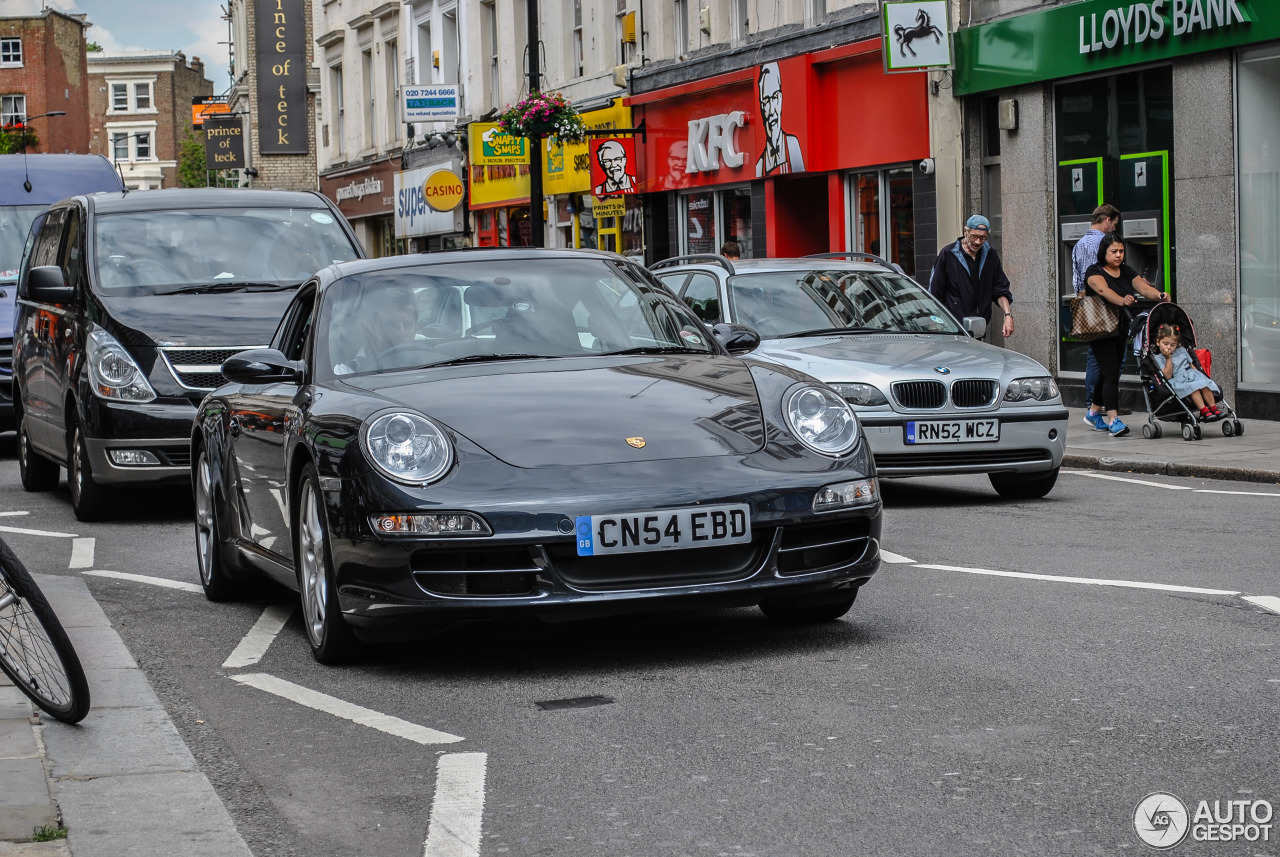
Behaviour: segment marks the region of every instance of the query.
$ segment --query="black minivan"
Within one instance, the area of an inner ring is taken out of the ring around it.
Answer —
[[[13,365],[21,481],[27,491],[52,490],[65,465],[74,512],[81,521],[105,518],[111,511],[113,485],[182,483],[190,480],[190,437],[195,410],[204,395],[224,382],[220,366],[233,353],[267,344],[296,288],[321,267],[366,255],[349,224],[329,199],[315,192],[201,188],[76,196],[53,205],[34,228],[19,277]]]

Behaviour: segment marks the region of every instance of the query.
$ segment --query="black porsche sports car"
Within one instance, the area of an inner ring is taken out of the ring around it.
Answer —
[[[194,424],[192,450],[198,556],[203,587],[210,600],[234,598],[259,572],[300,591],[309,644],[321,663],[349,660],[365,640],[410,638],[450,621],[525,613],[590,615],[676,606],[759,605],[771,619],[820,620],[841,617],[879,565],[881,505],[871,457],[854,413],[835,391],[801,373],[744,358],[759,338],[734,324],[709,328],[644,268],[619,256],[592,251],[502,250],[439,253],[343,263],[326,268],[297,292],[268,348],[241,352],[221,367],[228,382],[204,399]]]

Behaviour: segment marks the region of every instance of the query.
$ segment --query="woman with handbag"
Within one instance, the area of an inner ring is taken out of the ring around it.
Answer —
[[[1129,429],[1118,417],[1120,375],[1124,361],[1130,314],[1127,309],[1136,302],[1138,296],[1157,301],[1168,301],[1171,296],[1156,289],[1132,268],[1124,263],[1125,251],[1122,238],[1114,231],[1101,238],[1097,255],[1097,264],[1090,266],[1085,273],[1086,286],[1092,294],[1078,299],[1083,301],[1102,300],[1115,309],[1117,318],[1112,333],[1091,340],[1089,344],[1099,367],[1099,380],[1092,393],[1092,405],[1086,417],[1096,430],[1107,431],[1115,438],[1129,434]]]

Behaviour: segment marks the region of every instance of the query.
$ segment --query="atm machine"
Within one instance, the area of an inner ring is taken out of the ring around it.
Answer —
[[[1059,162],[1057,173],[1057,234],[1060,312],[1063,336],[1060,345],[1060,364],[1061,370],[1084,373],[1089,345],[1067,336],[1071,323],[1069,303],[1074,294],[1072,251],[1079,240],[1090,229],[1093,210],[1103,203],[1103,158],[1094,158]]]
[[[1156,288],[1170,293],[1173,298],[1173,246],[1170,213],[1172,197],[1169,176],[1169,152],[1162,151],[1121,156],[1117,189],[1114,203],[1123,213],[1120,230],[1125,240],[1126,262]]]

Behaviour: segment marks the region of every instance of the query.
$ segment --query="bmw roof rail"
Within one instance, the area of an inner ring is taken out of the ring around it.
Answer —
[[[840,251],[836,252],[828,252],[812,254],[808,254],[803,258],[822,258],[826,259],[841,258],[847,258],[864,259],[879,264],[884,267],[901,272],[902,269],[897,265],[881,257],[870,253],[855,251]]]
[[[691,254],[673,257],[655,262],[649,266],[650,271],[654,271],[665,267],[669,267],[688,262],[699,261],[717,264],[725,269],[730,276],[736,275],[736,271],[731,261],[721,254],[705,253],[703,254]]]

